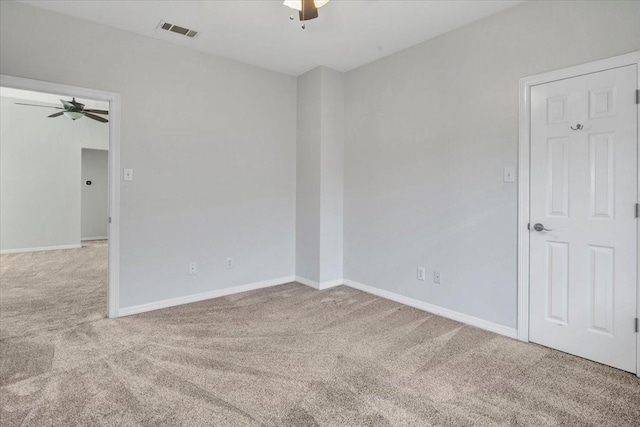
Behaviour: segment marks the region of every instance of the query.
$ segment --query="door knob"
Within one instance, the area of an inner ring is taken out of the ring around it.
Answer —
[[[544,231],[552,231],[551,229],[547,229],[540,223],[536,223],[533,227],[535,231],[541,232]]]

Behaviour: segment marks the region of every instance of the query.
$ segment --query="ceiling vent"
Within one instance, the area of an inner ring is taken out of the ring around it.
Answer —
[[[198,34],[198,32],[194,30],[189,29],[163,21],[161,21],[157,27],[159,29],[164,31],[168,31],[177,34],[191,38],[195,38]]]

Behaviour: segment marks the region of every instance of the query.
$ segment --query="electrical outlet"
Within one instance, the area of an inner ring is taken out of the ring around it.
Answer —
[[[434,271],[433,280],[435,284],[440,284],[441,282],[441,276],[440,272],[436,271]]]
[[[197,274],[197,264],[194,262],[190,262],[188,266],[188,270],[190,276],[191,275]]]
[[[426,280],[426,269],[423,267],[418,267],[417,270],[417,280],[424,281]]]
[[[228,269],[232,269],[234,266],[234,259],[232,258],[227,258],[226,263],[226,268]]]

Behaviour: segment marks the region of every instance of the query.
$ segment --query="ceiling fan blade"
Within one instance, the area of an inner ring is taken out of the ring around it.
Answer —
[[[299,17],[300,21],[304,21],[314,19],[318,17],[318,11],[314,0],[302,0],[302,10],[299,11]]]
[[[83,111],[83,113],[85,116],[97,121],[104,123],[107,123],[108,121],[108,120],[102,117]]]
[[[47,117],[53,118],[51,117],[57,117],[65,113],[63,112],[59,112],[52,114]]]
[[[83,112],[88,112],[98,114],[103,114],[107,115],[110,113],[106,110],[102,110],[90,109],[83,109]]]
[[[52,106],[40,105],[34,104],[18,103],[14,103],[17,105],[35,106],[39,107],[50,108],[58,109],[62,109],[64,108]]]

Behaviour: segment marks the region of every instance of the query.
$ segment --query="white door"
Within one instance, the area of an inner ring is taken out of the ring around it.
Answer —
[[[636,336],[635,332],[637,272],[637,221],[634,208],[638,200],[637,106],[636,102],[637,66],[632,65],[535,86],[531,90],[530,265],[530,341],[631,372],[636,372]]]

